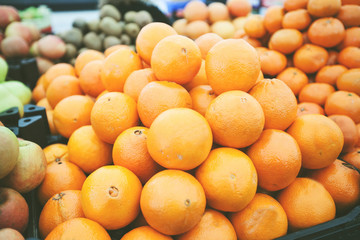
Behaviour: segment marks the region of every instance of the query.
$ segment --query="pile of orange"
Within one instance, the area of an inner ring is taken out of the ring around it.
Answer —
[[[255,48],[243,39],[234,38],[224,40],[215,34],[206,33],[194,41],[177,33],[174,28],[162,23],[150,23],[141,30],[136,41],[136,53],[126,46],[115,46],[104,53],[88,50],[79,55],[74,66],[66,64],[55,64],[41,77],[33,93],[34,101],[48,109],[49,122],[52,130],[69,139],[68,144],[53,144],[44,149],[48,163],[46,177],[38,189],[39,201],[44,205],[39,224],[42,237],[48,239],[110,239],[107,230],[120,230],[123,240],[138,239],[272,239],[331,220],[350,211],[360,201],[360,173],[355,169],[360,167],[360,27],[358,5],[341,5],[341,0],[286,0],[284,7],[270,7],[264,16],[252,15],[247,18],[243,30],[246,38],[261,44]],[[228,0],[228,7],[233,6],[244,0]],[[204,16],[200,12],[188,15],[185,8],[185,17]],[[234,8],[237,12],[248,13],[247,8]],[[194,10],[201,11],[200,5]]]

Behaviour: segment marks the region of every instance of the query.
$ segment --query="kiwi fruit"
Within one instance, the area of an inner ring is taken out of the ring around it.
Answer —
[[[124,18],[124,19],[126,23],[135,22],[136,17],[137,13],[134,11],[129,11],[125,13]]]
[[[106,39],[106,34],[105,33],[102,33],[98,34],[98,37],[102,40],[100,41],[104,41],[105,37]]]
[[[137,36],[140,30],[140,27],[135,23],[127,23],[124,28],[125,33],[131,37],[131,38],[135,39]]]
[[[145,11],[146,10],[142,10],[136,13],[135,23],[139,25],[140,27],[141,28],[150,23],[153,22],[153,19],[149,12]]]
[[[130,36],[126,34],[122,34],[120,38],[122,44],[126,45],[130,45],[131,44],[131,40]]]
[[[74,66],[76,61],[76,58],[73,58],[69,60],[69,63]]]
[[[88,28],[87,23],[84,19],[78,18],[76,18],[73,23],[72,25],[75,29],[76,28],[80,29],[82,33],[84,33],[88,32]]]
[[[69,43],[74,45],[74,46],[78,48],[81,47],[83,38],[83,34],[80,29],[76,28],[73,28],[63,33],[62,39],[63,39],[65,43]]]
[[[110,17],[104,17],[100,22],[100,27],[101,31],[108,35],[110,35],[117,36],[121,34],[122,30],[121,26],[119,25],[117,21]]]
[[[100,51],[102,50],[102,43],[100,38],[97,34],[93,32],[88,32],[84,37],[83,42],[86,48],[92,49]]]
[[[66,59],[70,59],[75,58],[77,54],[77,50],[75,46],[73,44],[67,43],[66,46],[66,51],[64,56]]]
[[[87,22],[87,26],[89,30],[89,31],[96,32],[96,33],[99,32],[100,28],[99,27],[100,21],[99,19],[95,19]]]
[[[108,36],[104,39],[103,43],[104,47],[104,49],[106,49],[112,46],[121,44],[121,40],[118,38],[114,36]]]
[[[121,14],[118,9],[114,6],[109,4],[105,4],[100,10],[100,17],[101,19],[105,17],[110,17],[117,21],[120,21],[121,19]]]

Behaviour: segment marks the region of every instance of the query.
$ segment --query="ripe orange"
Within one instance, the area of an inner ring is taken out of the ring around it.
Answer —
[[[265,129],[277,129],[284,130],[289,127],[291,123],[295,120],[296,116],[297,108],[297,102],[296,98],[294,94],[291,90],[283,81],[276,79],[263,79],[254,86],[249,93],[259,102],[261,106],[265,116]]]
[[[192,102],[190,94],[180,85],[176,83],[172,82],[162,81],[154,81],[147,84],[140,93],[139,98],[138,96],[137,110],[142,123],[147,127],[149,127],[158,115],[166,110],[173,108],[192,108]]]
[[[201,65],[201,53],[199,47],[190,39],[186,37],[179,35],[175,35],[166,37],[159,42],[155,47],[152,54],[151,61],[151,66],[157,79],[161,81],[170,81],[175,82],[179,84],[184,84],[192,80],[199,70]]]
[[[109,56],[109,55],[117,50],[122,48],[126,48],[130,49],[129,45],[119,44],[120,45],[115,45],[110,47],[106,49],[105,48],[104,55],[105,57]]]
[[[117,91],[122,92],[123,90],[124,84],[129,75],[134,71],[142,68],[142,63],[140,58],[135,52],[130,49],[122,48],[117,50],[111,54],[107,57],[105,59],[101,67],[101,80],[106,90],[111,91]]]
[[[269,48],[275,50],[276,50],[284,54],[288,54],[292,53],[302,46],[303,44],[303,40],[301,32],[295,29],[282,29],[277,31],[271,36],[271,37],[269,41]]]
[[[360,78],[360,68],[355,68],[346,71],[343,73],[337,78],[336,85],[339,90],[350,91],[351,91],[359,95],[360,95],[360,82],[358,82]]]
[[[276,78],[282,81],[292,90],[296,97],[298,95],[302,88],[308,84],[309,80],[306,74],[299,69],[298,69],[294,67],[288,67],[279,74],[278,74]]]
[[[250,0],[227,0],[226,3],[227,6],[231,15],[236,17],[240,17],[247,16],[252,10],[252,6],[249,1]]]
[[[39,101],[38,101],[36,105],[42,107],[44,107],[46,111],[49,111],[53,110],[53,109],[47,99],[48,98],[44,98],[42,99]]]
[[[341,0],[308,0],[307,7],[308,12],[313,16],[316,17],[329,17],[334,15],[338,13],[340,9],[341,5]]]
[[[259,139],[254,144],[250,146],[247,152],[248,155],[254,164],[258,175],[259,186],[264,189],[270,191],[277,191],[286,187],[294,181],[300,171],[301,165],[301,153],[298,144],[292,136],[280,130],[272,129],[268,129],[263,131]],[[275,172],[278,174],[273,174]]]
[[[204,58],[205,60],[208,52],[214,45],[224,39],[217,34],[215,33],[206,33],[195,39],[195,43],[197,44],[200,49],[203,60]]]
[[[100,97],[95,103],[93,109],[91,113],[91,124],[96,134],[101,140],[106,142],[112,144],[114,143],[118,135],[125,130],[138,124],[138,117],[135,100],[129,96],[123,93],[115,92],[109,92]]]
[[[221,2],[213,2],[208,5],[208,10],[209,14],[208,18],[211,23],[224,20],[229,20],[230,18],[229,10],[225,4]]]
[[[288,223],[287,217],[285,212],[283,208],[280,203],[270,196],[262,193],[257,193],[252,200],[244,209],[239,212],[233,213],[230,215],[230,219],[235,229],[238,239],[272,239],[280,237],[287,233]]]
[[[148,226],[142,226],[133,229],[124,235],[120,240],[142,240],[140,239],[147,240],[171,240],[174,238],[170,238],[172,237],[160,233],[152,228]]]
[[[79,75],[79,81],[81,88],[84,92],[84,93],[96,98],[99,94],[105,90],[105,88],[101,80],[101,69],[103,62],[102,60],[95,60],[86,64],[83,68]]]
[[[206,21],[209,15],[209,11],[207,6],[204,2],[196,0],[195,1],[191,1],[188,3],[186,5],[183,11],[184,17],[188,22],[194,21],[197,20],[201,20]]]
[[[202,60],[201,66],[199,71],[191,81],[183,85],[184,88],[188,91],[189,91],[194,88],[200,85],[208,85],[208,80],[206,75],[205,64],[205,60]]]
[[[328,48],[333,47],[337,45],[342,42],[345,36],[345,30],[344,26],[341,21],[335,18],[322,18],[314,21],[310,26],[308,30],[308,36],[311,42],[317,45]]]
[[[346,27],[352,27],[359,26],[360,24],[360,7],[358,2],[358,5],[353,4],[351,5],[341,6],[341,7],[337,15],[336,16],[345,26]]]
[[[264,25],[266,30],[271,34],[282,28],[282,23],[284,15],[284,8],[281,6],[270,6],[267,10],[264,16]]]
[[[285,10],[289,12],[292,11],[299,9],[306,9],[308,1],[309,0],[285,0],[284,2],[284,6]]]
[[[142,89],[150,82],[155,81],[157,80],[151,68],[146,68],[144,69],[136,70],[132,72],[126,80],[124,86],[124,93],[130,96],[131,97],[136,101],[138,100],[138,97]]]
[[[234,35],[236,30],[234,25],[229,21],[221,20],[223,21],[218,21],[212,24],[211,27],[211,32],[215,33],[216,34],[225,39],[233,38]]]
[[[163,167],[176,169],[189,170],[198,166],[205,160],[211,149],[212,143],[212,132],[205,118],[200,114],[193,110],[185,108],[173,108],[165,111],[158,116],[151,125],[148,135],[147,142],[147,148],[152,158]]]
[[[54,110],[53,120],[55,127],[60,134],[68,139],[74,131],[82,126],[90,124],[90,114],[94,105],[94,103],[90,97],[86,96],[77,95],[73,95],[63,99],[56,106]]]
[[[67,75],[63,75],[58,77],[57,77],[52,81],[48,87],[46,92],[46,96],[51,107],[54,109],[57,104],[63,99],[69,96],[78,95],[83,95],[83,92],[80,86],[80,84],[79,79],[73,76]]]
[[[80,190],[86,178],[85,174],[83,172],[79,167],[72,163],[68,161],[58,160],[60,161],[55,161],[48,164],[47,166],[45,178],[38,188],[38,197],[41,204],[44,205],[53,195],[62,191],[69,190]]]
[[[96,170],[87,177],[81,190],[81,202],[84,214],[87,218],[97,222],[103,226],[108,230],[112,230],[121,228],[127,225],[135,219],[139,212],[140,208],[139,204],[142,187],[140,180],[136,176],[136,175],[126,168],[119,166],[105,166]]]
[[[89,62],[97,60],[104,60],[105,58],[104,54],[101,52],[95,50],[89,49],[85,51],[84,51],[77,56],[75,63],[75,67],[76,75],[79,76],[82,70]]]
[[[285,55],[277,51],[273,50],[267,50],[263,52],[261,51],[259,52],[261,68],[262,73],[266,75],[274,76],[278,74],[284,70],[286,68],[287,64],[287,59]]]
[[[302,89],[299,94],[299,102],[311,102],[316,103],[322,106],[324,106],[325,103],[328,96],[335,92],[335,88],[331,85],[326,83],[310,83],[305,86]]]
[[[309,102],[303,102],[298,104],[297,117],[299,117],[303,115],[310,114],[319,114],[324,115],[324,109],[319,105],[315,103]]]
[[[323,168],[330,165],[339,156],[344,144],[344,138],[341,130],[334,121],[320,114],[308,114],[297,118],[287,131],[297,142],[300,148],[302,156],[302,167],[310,169],[316,169]]]
[[[231,240],[236,240],[236,233],[230,221],[221,213],[217,211],[210,209],[206,209],[205,212],[200,221],[196,226],[189,231],[179,236],[176,240],[199,240],[203,239],[212,240],[224,239]]]
[[[67,190],[56,194],[51,197],[47,202],[43,208],[40,215],[39,220],[39,230],[42,237],[45,238],[55,227],[64,222],[71,219],[85,217],[82,209],[80,200],[81,192],[80,190]]]
[[[315,80],[318,83],[326,83],[331,85],[334,86],[336,85],[337,78],[348,69],[342,65],[327,65],[322,68],[317,72]]]
[[[164,23],[159,22],[156,22],[148,24],[141,29],[136,39],[136,48],[137,52],[143,61],[147,63],[148,64],[150,64],[153,50],[158,43],[159,41],[168,36],[174,35],[178,34],[177,33],[174,28]]]
[[[208,121],[213,133],[215,142],[223,146],[238,148],[247,147],[256,141],[259,137],[264,127],[265,121],[264,113],[261,106],[257,100],[246,92],[240,91],[228,91],[216,97],[210,104],[205,115],[207,121]]]
[[[296,10],[288,12],[283,16],[282,21],[282,27],[286,29],[296,29],[300,31],[301,31],[307,28],[310,24],[312,20],[307,10],[303,9],[299,9],[297,10]]]
[[[279,193],[278,200],[285,211],[288,219],[290,230],[294,230],[303,229],[334,219],[336,210],[334,200],[326,189],[319,183],[314,180],[307,178],[297,178],[292,184]]]
[[[191,90],[189,93],[192,99],[193,109],[201,114],[201,115],[205,116],[206,111],[212,100],[216,98],[216,96],[213,90],[212,90],[211,86],[207,85],[199,85]]]
[[[211,151],[204,163],[196,170],[196,177],[203,187],[204,188],[207,201],[207,204],[213,208],[221,211],[234,212],[242,210],[253,198],[256,192],[257,186],[257,173],[251,159],[244,153],[239,150],[232,148],[218,148]]]
[[[353,27],[345,30],[345,36],[343,40],[340,45],[337,46],[338,49],[341,50],[347,47],[352,46],[356,47],[360,47],[360,39],[356,36],[359,36],[360,34],[360,27]]]
[[[314,73],[316,72],[324,66],[325,66],[329,57],[329,55],[327,51],[323,48],[319,46],[311,44],[305,44],[296,51],[293,57],[294,65],[301,70],[306,73]]]
[[[55,161],[68,161],[68,149],[67,145],[59,143],[57,143],[49,145],[43,149],[43,151],[44,153],[48,164]]]
[[[144,184],[156,173],[162,168],[151,158],[151,157],[148,151],[146,143],[147,143],[148,133],[149,129],[145,127],[132,127],[122,132],[117,138],[113,146],[112,154],[113,158],[114,165],[117,165],[125,167],[132,171],[140,180]]]
[[[75,218],[67,221],[59,225],[47,236],[46,240],[70,239],[77,239],[98,240],[111,240],[109,235],[103,227],[99,224],[95,222],[85,218]]]
[[[340,128],[343,134],[344,138],[344,145],[342,151],[344,153],[351,151],[358,141],[359,138],[357,128],[353,120],[349,117],[345,115],[330,115],[329,118],[335,122]]]
[[[173,29],[175,30],[177,34],[184,35],[185,35],[185,29],[187,24],[187,20],[183,18],[182,18],[175,20],[172,25]]]
[[[245,22],[244,27],[245,33],[249,36],[253,38],[261,38],[265,36],[266,32],[266,30],[264,24],[264,17],[260,15],[250,15]]]
[[[360,97],[356,94],[352,92],[344,91],[336,91],[329,96],[326,101],[324,110],[327,115],[340,114],[346,115],[350,117],[356,124],[360,123]]]
[[[55,127],[54,125],[53,116],[53,110],[47,110],[46,113],[47,117],[50,130],[50,133],[53,135],[57,135],[58,133],[58,132]]]
[[[33,99],[35,103],[39,102],[41,99],[46,98],[46,92],[44,88],[43,84],[40,84],[36,85],[32,91],[32,101]],[[43,74],[42,76],[44,76]]]
[[[68,75],[75,76],[75,70],[73,66],[69,64],[65,63],[59,63],[52,66],[48,69],[44,75],[44,79],[42,82],[43,86],[45,90],[46,91],[51,82],[57,77],[63,75]]]
[[[210,32],[210,27],[208,23],[206,21],[202,20],[197,20],[189,23],[185,26],[185,36],[186,36],[194,40],[202,35]]]
[[[206,74],[209,82],[209,84],[217,95],[230,90],[238,90],[247,91],[253,87],[256,81],[260,71],[260,63],[259,58],[254,48],[245,41],[241,39],[228,39],[220,42],[210,49],[206,58],[205,63]]]
[[[348,164],[340,160],[335,160],[331,165],[325,168],[312,171],[309,177],[321,183],[331,195],[335,203],[338,212],[342,213],[346,211],[351,209],[357,205],[360,199],[360,174],[356,170],[346,165]]]
[[[354,47],[351,46],[347,47],[342,50],[341,51],[338,56],[338,62],[346,67],[351,68],[360,68],[360,60],[359,62],[360,56],[360,47]]]
[[[360,147],[359,147],[354,148],[354,149],[343,156],[342,159],[353,166],[358,169],[360,169]]]
[[[194,227],[200,222],[206,207],[206,200],[204,190],[198,181],[191,175],[185,172],[178,170],[164,170],[154,175],[145,185],[141,194],[140,204],[143,215],[150,226],[161,233],[169,235],[174,235],[181,234],[188,231]]]

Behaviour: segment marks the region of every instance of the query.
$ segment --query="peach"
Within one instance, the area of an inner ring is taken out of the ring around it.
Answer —
[[[27,55],[29,51],[29,47],[27,42],[22,38],[18,36],[9,36],[11,37],[6,37],[1,43],[1,50],[5,57],[23,57]]]
[[[21,233],[14,229],[10,228],[2,228],[4,229],[0,229],[0,239],[15,240],[24,240],[24,238]]]
[[[11,22],[7,27],[5,31],[5,37],[16,36],[22,37],[29,45],[32,41],[32,35],[28,27],[19,22]]]
[[[0,6],[0,28],[6,28],[11,22],[16,21],[20,21],[20,19],[19,15],[17,11],[14,7],[10,6]]]
[[[51,59],[58,59],[64,56],[64,55],[66,51],[66,46],[62,39],[57,36],[53,35],[49,35],[40,39],[38,43],[39,49],[41,56]]]

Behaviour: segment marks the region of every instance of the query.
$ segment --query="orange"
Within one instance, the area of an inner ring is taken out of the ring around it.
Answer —
[[[200,113],[201,115],[205,116],[206,111],[212,100],[216,98],[216,96],[214,92],[211,87],[212,86],[206,85],[200,85],[194,88],[189,92],[192,99],[193,106],[192,108],[196,111]]]
[[[85,217],[82,209],[80,200],[81,192],[80,190],[66,190],[68,191],[63,191],[52,196],[47,202],[43,208],[40,215],[39,220],[39,230],[42,237],[45,238],[55,227],[64,222],[71,219]]]
[[[254,86],[260,71],[260,62],[256,50],[245,41],[241,39],[228,39],[220,42],[210,49],[206,58],[205,63],[206,74],[209,82],[209,84],[217,95],[230,90],[238,90],[247,91]]]
[[[349,5],[341,6],[341,7],[337,15],[336,16],[345,26],[346,27],[355,27],[360,25],[360,8],[359,4],[357,5]]]
[[[105,58],[104,54],[101,52],[95,50],[89,49],[87,49],[78,55],[75,62],[75,67],[76,75],[79,76],[82,70],[89,62],[97,60],[104,60]]]
[[[360,35],[360,27],[353,27],[345,30],[345,36],[343,40],[340,45],[337,46],[338,49],[341,50],[347,47],[352,46],[356,47],[360,47],[360,38],[356,37]]]
[[[112,149],[111,145],[102,141],[95,133],[93,129],[90,125],[86,125],[81,127],[73,132],[69,139],[68,144],[68,150],[69,160],[81,168],[84,172],[88,174],[103,166],[108,165],[112,163],[111,153]]]
[[[188,170],[192,169],[200,165],[205,160],[211,149],[213,140],[211,130],[205,118],[200,114],[192,109],[184,108],[175,108],[164,111],[155,119],[150,128],[147,139],[147,148],[151,156],[157,163],[166,168],[171,168],[175,169]]]
[[[68,75],[75,76],[75,70],[73,66],[69,64],[65,63],[59,63],[52,66],[48,69],[44,75],[44,79],[42,82],[43,86],[45,90],[46,91],[51,82],[57,77],[63,75]]]
[[[46,97],[46,92],[44,88],[43,84],[39,84],[37,85],[36,85],[32,91],[32,101],[33,99],[35,103],[36,103],[42,99]]]
[[[277,191],[286,187],[294,181],[300,171],[301,165],[301,154],[299,146],[293,137],[287,133],[280,130],[272,129],[268,129],[263,131],[259,139],[254,144],[250,146],[247,152],[248,155],[254,164],[258,176],[259,186],[264,189],[270,191]]]
[[[297,178],[292,184],[279,193],[278,200],[285,211],[288,219],[290,230],[295,230],[302,229],[317,225],[334,219],[336,210],[334,201],[330,194],[323,186],[323,185],[314,180],[307,178]]]
[[[360,123],[360,97],[356,94],[352,92],[344,91],[336,91],[329,96],[326,101],[324,110],[327,115],[340,114],[349,116],[356,124]]]
[[[148,64],[150,64],[153,50],[158,43],[159,41],[168,36],[174,35],[178,34],[177,33],[174,28],[164,23],[159,22],[156,22],[148,24],[141,29],[136,39],[136,49],[138,54],[141,58],[142,60]]]
[[[256,48],[257,47],[261,47],[262,45],[262,43],[257,39],[248,37],[247,35],[246,35],[242,37],[242,39],[249,43],[252,47]],[[236,38],[235,36],[234,38]]]
[[[208,10],[209,14],[208,18],[211,23],[218,22],[216,21],[229,20],[230,18],[230,16],[229,11],[227,7],[224,3],[220,2],[213,2],[208,5]]]
[[[257,186],[257,173],[251,159],[244,153],[239,150],[232,148],[218,148],[211,151],[204,163],[196,170],[196,177],[204,189],[208,205],[217,210],[229,212],[234,212],[242,210],[253,198],[256,192]]]
[[[204,58],[205,60],[208,52],[214,45],[224,39],[217,34],[215,33],[207,33],[202,35],[195,40],[195,42],[198,46],[200,49],[203,60]]]
[[[194,0],[196,1],[191,1],[188,3],[186,5],[183,11],[184,17],[188,22],[194,21],[197,20],[201,20],[206,21],[209,15],[209,11],[205,3],[201,2],[202,1]]]
[[[199,47],[190,39],[186,37],[179,35],[175,35],[166,37],[159,42],[155,47],[152,54],[151,61],[151,66],[157,79],[161,81],[170,81],[175,82],[179,84],[184,84],[192,80],[199,70],[201,65],[201,53]]]
[[[262,193],[257,193],[250,203],[242,210],[238,212],[230,214],[230,219],[235,229],[238,239],[272,239],[280,237],[287,233],[288,222],[286,214],[283,208],[280,203],[270,196]]]
[[[353,166],[358,169],[360,169],[360,147],[356,147],[358,148],[354,148],[354,149],[343,156],[342,159]]]
[[[351,209],[357,205],[360,199],[360,174],[354,169],[346,163],[340,160],[335,160],[331,165],[325,168],[312,171],[309,177],[321,183],[331,195],[335,203],[337,211],[341,213]]]
[[[283,81],[276,79],[263,79],[256,84],[251,90],[249,94],[257,100],[260,104],[263,110],[265,117],[265,129],[277,129],[284,130],[289,127],[291,123],[295,120],[296,116],[297,108],[297,101],[295,96],[291,90]]]
[[[129,128],[138,125],[138,117],[135,100],[129,96],[123,93],[115,92],[109,92],[100,97],[95,103],[93,109],[91,113],[91,124],[96,134],[101,140],[111,144],[113,144],[120,133]]]
[[[46,99],[48,98],[44,98],[40,100],[35,104],[38,106],[43,107],[47,110],[46,111],[54,110],[53,109],[50,104],[48,100]]]
[[[86,64],[83,68],[79,75],[79,81],[81,88],[84,92],[84,93],[96,98],[99,94],[105,90],[105,88],[101,80],[100,73],[101,73],[101,69],[103,62],[102,60],[95,60]]]
[[[197,21],[193,21],[187,24],[185,28],[185,36],[186,36],[194,40],[202,35],[210,32],[210,28],[209,24],[205,21],[201,20],[195,20]]]
[[[346,153],[347,152],[351,151],[358,141],[359,136],[358,135],[357,128],[353,120],[349,117],[345,115],[330,115],[329,118],[335,122],[340,128],[343,134],[344,138],[344,145],[342,151]]]
[[[208,80],[206,75],[205,64],[205,60],[202,60],[201,66],[199,71],[191,81],[183,85],[184,88],[188,91],[189,91],[194,88],[200,85],[208,85]]]
[[[356,125],[357,129],[359,138],[357,143],[357,147],[360,147],[360,124],[359,123]]]
[[[345,30],[344,26],[341,21],[335,18],[329,18],[331,17],[327,18],[323,18],[315,20],[310,26],[308,30],[308,36],[311,42],[314,44],[324,47],[328,48],[333,47],[337,45],[342,42],[345,37]]]
[[[308,0],[307,7],[308,12],[313,16],[316,17],[329,17],[334,15],[338,13],[340,9],[341,5],[341,0]]]
[[[237,17],[242,17],[248,15],[252,10],[252,6],[249,0],[227,0],[226,3],[227,6],[231,15]]]
[[[244,27],[245,33],[249,36],[253,38],[261,38],[265,36],[266,32],[266,30],[264,24],[264,17],[260,15],[250,15],[245,22]]]
[[[45,178],[38,188],[38,197],[41,204],[44,205],[53,195],[62,191],[69,190],[80,190],[86,178],[85,174],[83,172],[79,167],[72,163],[68,161],[58,160],[60,161],[55,161],[48,164],[47,166]]]
[[[326,83],[331,85],[334,86],[336,85],[337,78],[348,69],[342,65],[327,65],[329,66],[325,66],[318,71],[316,75],[315,80],[318,83]]]
[[[282,21],[285,13],[284,12],[284,8],[281,6],[270,6],[267,10],[264,16],[264,25],[266,30],[271,34],[282,28]]]
[[[350,91],[351,91],[359,95],[360,95],[360,68],[353,68],[355,69],[351,69],[344,72],[337,78],[336,85],[339,90]]]
[[[360,3],[356,0],[342,0],[342,5],[360,5]]]
[[[335,92],[335,88],[331,85],[326,83],[309,83],[303,88],[302,89],[299,94],[299,102],[311,102],[316,103],[322,106],[324,106],[325,103],[328,96],[334,92]]]
[[[111,240],[109,235],[103,227],[99,224],[95,222],[85,218],[75,218],[67,221],[59,225],[47,236],[46,240],[70,239],[77,239],[98,240]]]
[[[147,141],[149,129],[145,127],[132,127],[122,132],[117,138],[113,146],[112,153],[114,165],[117,165],[125,167],[132,171],[140,180],[144,184],[156,173],[162,168],[151,158],[147,148]]]
[[[109,56],[112,53],[119,49],[124,48],[129,48],[127,49],[131,48],[127,45],[121,44],[117,45],[115,45],[110,47],[106,49],[105,48],[104,55],[105,57]]]
[[[140,226],[142,227],[135,228],[130,231],[123,236],[120,240],[171,240],[174,239],[169,236],[162,234],[158,232],[152,228],[148,226]]]
[[[284,6],[285,10],[289,12],[292,11],[299,9],[306,9],[308,1],[309,0],[285,0],[284,2]]]
[[[329,55],[327,51],[323,48],[319,46],[311,44],[305,44],[296,51],[293,57],[294,65],[301,70],[306,73],[314,73],[316,72],[324,66],[325,66],[329,57]]]
[[[223,146],[238,148],[246,147],[254,143],[259,137],[264,127],[265,121],[264,113],[261,106],[257,100],[248,93],[241,91],[228,91],[216,97],[210,104],[206,112],[205,116],[212,130],[215,142]]]
[[[247,18],[248,17],[237,17],[233,19],[232,22],[236,30],[243,30],[243,27]]]
[[[49,103],[53,109],[54,109],[57,104],[63,99],[69,96],[76,95],[83,95],[83,92],[80,86],[80,84],[79,79],[73,76],[67,75],[63,75],[58,77],[57,77],[52,81],[47,89],[46,94]]]
[[[281,29],[277,31],[271,36],[271,37],[269,41],[269,48],[275,50],[276,50],[284,54],[288,54],[292,53],[302,46],[303,44],[303,40],[302,35],[300,31],[295,29]]]
[[[330,50],[328,51],[329,57],[327,61],[326,65],[334,65],[338,63],[337,59],[338,55],[338,52],[333,50]]]
[[[141,194],[140,204],[142,213],[150,226],[161,233],[168,235],[174,235],[181,234],[188,231],[194,227],[200,222],[206,207],[206,200],[204,190],[198,181],[191,175],[185,172],[178,170],[164,170],[154,175],[145,185]]]
[[[236,30],[234,25],[229,21],[222,20],[216,22],[211,25],[211,32],[218,34],[221,37],[225,39],[228,39],[233,37],[235,33]]]
[[[200,221],[196,226],[189,231],[179,236],[176,240],[199,240],[203,239],[212,240],[224,239],[231,240],[236,240],[236,233],[230,221],[221,213],[217,211],[210,209],[206,209],[205,212]]]
[[[136,176],[136,175],[126,168],[119,166],[105,166],[96,170],[87,177],[81,190],[81,204],[86,218],[96,221],[108,230],[113,230],[121,228],[127,225],[135,219],[139,212],[140,208],[139,204],[142,187],[140,180]]]
[[[305,30],[309,26],[312,21],[310,16],[306,9],[299,9],[297,10],[296,10],[288,12],[283,16],[282,21],[282,27],[286,29],[290,29]]]
[[[192,102],[190,94],[182,86],[178,84],[173,82],[161,81],[154,81],[147,84],[140,93],[138,99],[137,108],[141,121],[146,127],[150,127],[150,126],[154,120],[158,115],[166,110],[173,108],[192,108]]]
[[[67,145],[59,143],[57,143],[49,145],[43,149],[43,151],[44,153],[48,164],[53,162],[56,161],[68,161],[68,149]]]
[[[115,91],[122,92],[123,90],[124,84],[129,75],[134,71],[142,68],[142,63],[140,58],[135,52],[130,49],[122,48],[117,50],[111,54],[107,57],[105,59],[101,67],[101,80],[106,90],[111,91]]]
[[[324,115],[324,109],[319,105],[315,103],[309,102],[303,102],[298,104],[297,117],[299,117],[306,114],[319,114]]]
[[[285,69],[287,65],[287,59],[285,55],[277,51],[273,50],[267,50],[259,53],[260,58],[261,70],[263,74],[273,76],[277,75]]]
[[[302,156],[302,167],[310,169],[317,169],[327,167],[339,156],[344,144],[344,138],[341,130],[335,122],[325,116],[318,114],[309,114],[298,117],[293,124],[286,130],[297,142],[300,148]]]
[[[339,55],[338,56],[338,62],[346,67],[351,68],[360,68],[360,47],[355,47],[349,46],[340,51]]]
[[[276,78],[282,81],[292,90],[296,97],[298,95],[302,88],[308,84],[309,80],[306,74],[299,69],[298,69],[294,67],[288,67],[280,73],[278,74]]]
[[[178,19],[173,22],[172,26],[174,30],[175,30],[177,34],[184,35],[185,35],[185,29],[187,24],[187,20],[183,18],[179,19]]]
[[[53,120],[56,128],[59,133],[64,137],[69,138],[74,131],[82,126],[90,124],[90,114],[95,103],[89,97],[85,96],[78,95],[74,95],[63,99],[56,106],[54,110]]]
[[[47,118],[50,130],[51,135],[57,135],[58,133],[58,132],[55,127],[53,119],[53,112],[55,111],[51,110],[47,110],[46,113]]]
[[[157,80],[153,71],[151,68],[146,68],[144,69],[136,70],[132,72],[126,80],[123,89],[124,93],[131,97],[136,101],[137,101],[140,93],[143,88],[150,82],[155,81]]]

